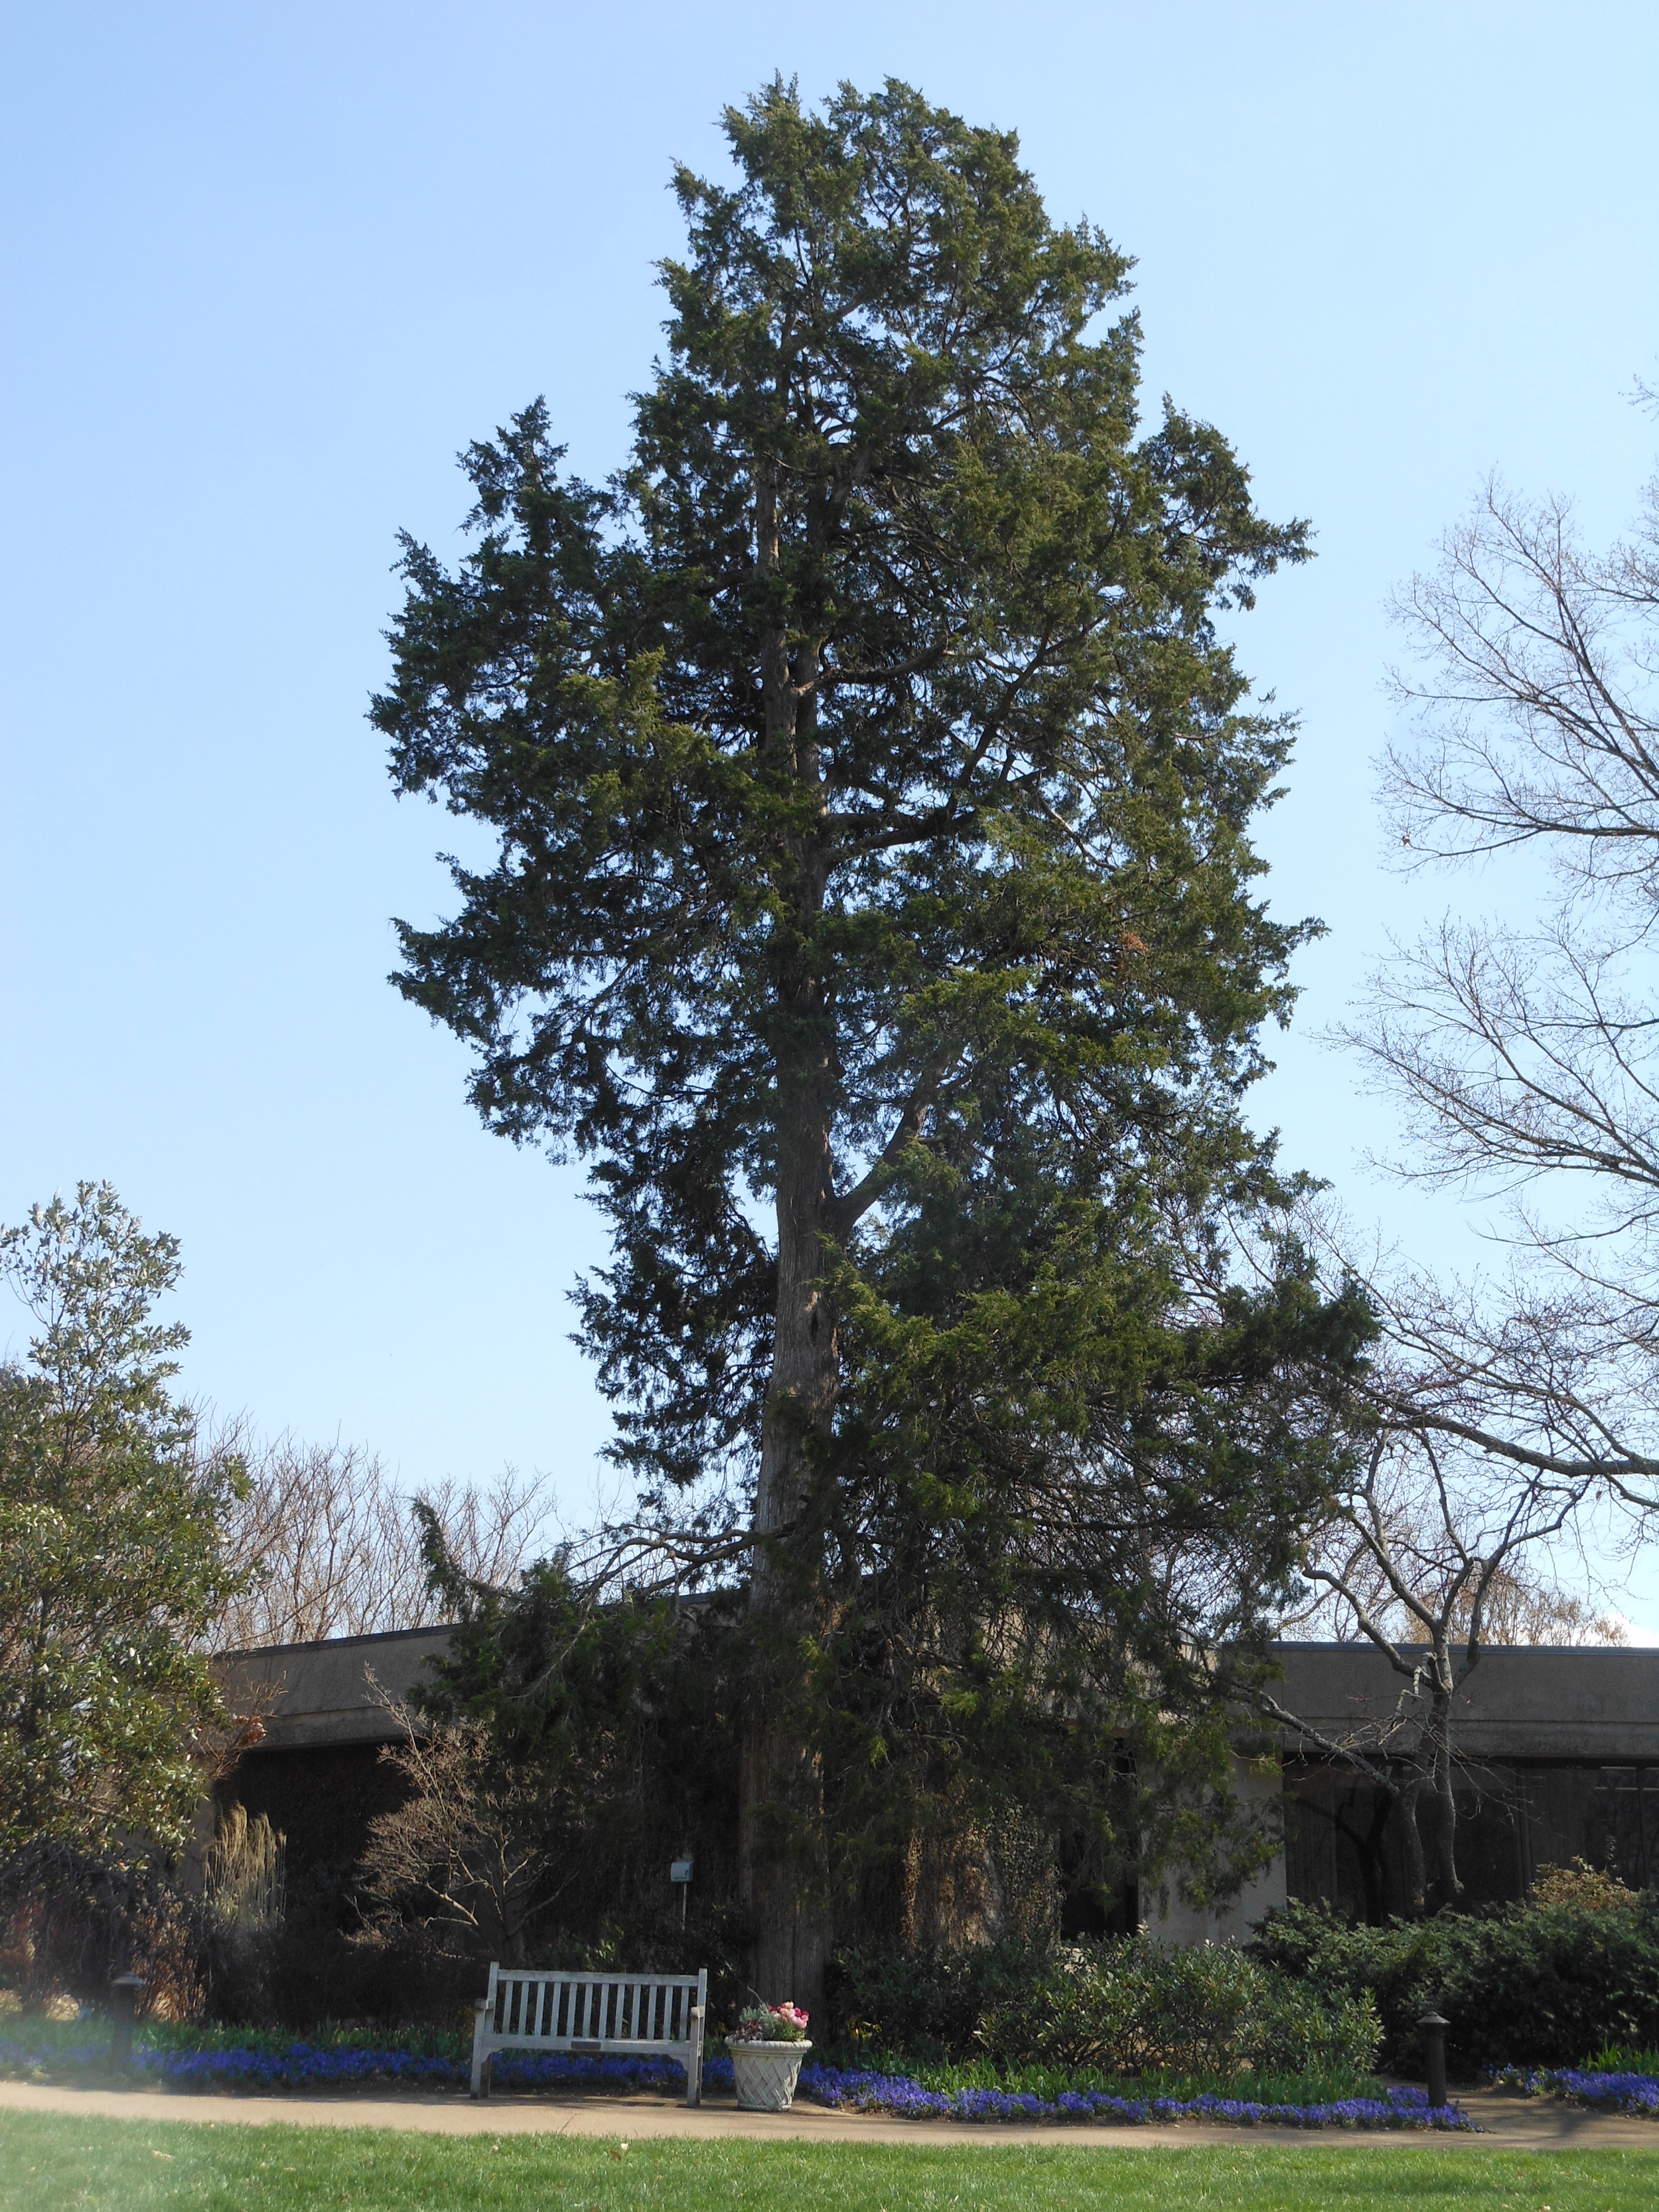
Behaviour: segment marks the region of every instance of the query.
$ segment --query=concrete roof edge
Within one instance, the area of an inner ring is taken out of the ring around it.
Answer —
[[[459,1623],[447,1622],[406,1629],[362,1633],[342,1638],[325,1638],[293,1642],[230,1648],[209,1655],[212,1662],[277,1656],[296,1652],[337,1651],[360,1645],[380,1645],[416,1638],[451,1635]]]

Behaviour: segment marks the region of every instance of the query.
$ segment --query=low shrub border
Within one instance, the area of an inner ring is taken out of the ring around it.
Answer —
[[[917,2120],[937,2118],[994,2124],[1003,2121],[1107,2122],[1132,2125],[1190,2118],[1242,2125],[1279,2125],[1297,2128],[1468,2128],[1472,2124],[1455,2106],[1431,2112],[1420,2088],[1391,2088],[1384,2098],[1354,2098],[1304,2105],[1263,2102],[1208,2094],[1187,2098],[1122,2096],[1105,2090],[1071,2089],[1048,2099],[1030,2093],[978,2087],[936,2091],[904,2075],[809,2065],[800,2074],[799,2092],[828,2106],[881,2112]],[[158,2081],[206,2088],[279,2088],[391,2082],[423,2087],[461,2087],[468,2081],[467,2062],[435,2052],[362,2047],[325,2047],[296,2041],[283,2048],[227,2045],[195,2051],[138,2045],[131,2053],[134,2074]],[[499,2086],[524,2088],[583,2085],[618,2088],[684,2088],[684,2069],[670,2058],[504,2052],[496,2063]],[[105,2066],[107,2040],[37,2049],[9,2038],[0,2041],[0,2074],[37,2073],[53,2065],[84,2074]],[[715,2055],[705,2063],[704,2081],[710,2087],[732,2087],[731,2057]]]
[[[1380,2063],[1407,2074],[1420,2074],[1424,2062],[1416,2023],[1425,2013],[1438,2012],[1452,2023],[1445,2042],[1449,2065],[1462,2079],[1511,2065],[1574,2069],[1610,2041],[1632,2049],[1659,2043],[1659,1894],[1632,1895],[1623,1905],[1577,1901],[1509,1905],[1378,1927],[1344,1923],[1325,1906],[1303,1902],[1274,1911],[1258,1925],[1248,1952],[1264,1965],[1300,1980],[1326,2001],[1370,1992],[1383,2027]]]
[[[846,2039],[872,2052],[902,2053],[906,2062],[973,2063],[984,2059],[1006,2070],[1081,2071],[1106,2081],[1143,2077],[1154,2071],[1230,2081],[1238,2074],[1311,2077],[1341,2074],[1365,2081],[1374,2072],[1383,2030],[1368,1990],[1318,1989],[1304,1978],[1260,1963],[1231,1944],[1172,1948],[1144,1936],[1086,1940],[1040,1949],[1016,1943],[902,1953],[882,1946],[842,1949],[835,1957],[831,2013],[839,2014]]]

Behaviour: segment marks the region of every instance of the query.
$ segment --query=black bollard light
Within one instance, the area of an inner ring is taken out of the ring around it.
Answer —
[[[128,1972],[115,1978],[112,1984],[112,2025],[109,2061],[112,2070],[122,2070],[130,2066],[138,1993],[144,1985],[144,1978]]]
[[[1425,2057],[1429,2106],[1434,2109],[1443,2108],[1448,2102],[1445,2048],[1445,2035],[1449,2023],[1437,2012],[1421,2017],[1417,2024],[1421,2036]]]

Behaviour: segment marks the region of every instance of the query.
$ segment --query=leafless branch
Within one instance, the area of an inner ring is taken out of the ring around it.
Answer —
[[[410,1504],[377,1456],[352,1445],[306,1446],[286,1436],[261,1447],[234,1426],[216,1440],[216,1449],[240,1449],[249,1465],[250,1491],[235,1510],[228,1536],[234,1562],[255,1569],[255,1581],[222,1618],[216,1639],[220,1649],[234,1650],[426,1626],[438,1619]],[[425,1493],[442,1527],[451,1555],[471,1579],[496,1585],[508,1584],[545,1540],[551,1499],[548,1484],[507,1473],[483,1491],[447,1481]]]

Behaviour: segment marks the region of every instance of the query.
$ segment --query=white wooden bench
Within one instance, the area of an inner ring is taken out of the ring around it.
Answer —
[[[688,2106],[700,2105],[708,1976],[706,1968],[692,1975],[627,1975],[597,1970],[563,1971],[505,1968],[492,1963],[486,1996],[477,2002],[471,2084],[472,2098],[488,2097],[494,2057],[501,2051],[514,2050],[595,2055],[667,2055],[680,2058],[686,2070]]]

